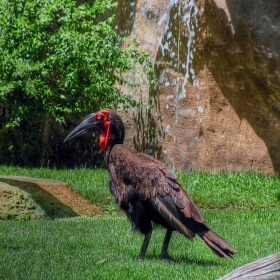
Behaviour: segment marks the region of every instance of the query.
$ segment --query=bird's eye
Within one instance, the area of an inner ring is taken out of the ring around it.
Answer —
[[[97,116],[96,120],[99,121],[103,120],[102,119],[102,117],[101,116]]]

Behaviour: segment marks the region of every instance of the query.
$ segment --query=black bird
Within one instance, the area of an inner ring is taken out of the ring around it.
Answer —
[[[81,124],[76,127],[68,136],[64,142],[76,137],[95,130],[99,131],[99,141],[100,147],[105,153],[105,162],[109,172],[109,183],[111,192],[115,198],[119,207],[125,211],[127,216],[132,222],[134,226],[145,236],[140,253],[140,257],[144,259],[152,232],[152,222],[161,225],[167,229],[162,248],[161,255],[163,259],[171,259],[167,252],[170,239],[173,231],[177,231],[189,239],[193,239],[197,235],[201,238],[210,249],[218,256],[222,258],[228,258],[237,252],[235,248],[211,230],[204,219],[199,209],[188,194],[182,187],[174,174],[168,168],[164,163],[150,156],[135,151],[123,145],[125,134],[125,130],[122,120],[119,115],[108,109],[103,109],[95,113],[88,115]]]

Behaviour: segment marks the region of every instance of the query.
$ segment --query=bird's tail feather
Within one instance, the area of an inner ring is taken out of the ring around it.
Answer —
[[[222,238],[212,231],[210,230],[208,230],[208,231],[200,233],[197,234],[200,236],[200,237],[211,250],[218,256],[222,258],[232,258],[232,255],[238,251]]]

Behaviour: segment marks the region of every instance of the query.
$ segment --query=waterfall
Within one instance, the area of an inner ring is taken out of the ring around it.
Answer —
[[[159,81],[164,87],[172,87],[175,97],[173,94],[167,95],[166,100],[173,99],[174,101],[174,108],[172,108],[175,112],[173,121],[167,125],[165,131],[168,132],[174,128],[173,139],[173,149],[171,159],[169,158],[166,163],[171,161],[173,173],[175,170],[176,151],[178,144],[178,139],[180,136],[177,128],[178,124],[178,117],[185,109],[179,109],[179,102],[180,100],[187,97],[186,86],[188,82],[192,82],[192,86],[199,86],[199,82],[195,74],[193,67],[194,54],[196,50],[194,44],[195,32],[198,27],[198,23],[197,19],[198,9],[194,0],[169,0],[166,11],[157,24],[161,25],[164,21],[164,30],[162,38],[160,38],[160,42],[161,60],[156,62],[157,65],[164,64],[165,67],[162,68]],[[166,101],[166,109],[170,110],[169,106]],[[169,75],[165,75],[169,73],[172,73],[173,78]],[[187,50],[182,54],[181,50],[183,49]],[[164,154],[167,154],[166,149]],[[187,40],[184,39],[186,36]]]

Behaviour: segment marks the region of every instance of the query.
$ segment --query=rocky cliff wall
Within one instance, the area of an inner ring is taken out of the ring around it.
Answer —
[[[150,89],[146,82],[138,78],[142,85],[131,94],[153,104],[152,110],[140,109],[135,111],[131,117],[126,117],[127,137],[127,144],[147,153],[160,157],[173,168],[184,170],[197,169],[206,171],[235,170],[260,170],[266,173],[280,173],[280,129],[279,125],[280,111],[279,93],[280,9],[280,1],[240,1],[236,0],[174,1],[140,0],[129,4],[135,8],[130,14],[131,29],[127,41],[137,39],[142,49],[150,53],[154,63],[155,70],[159,85],[157,90]],[[119,10],[118,19],[123,15]]]

